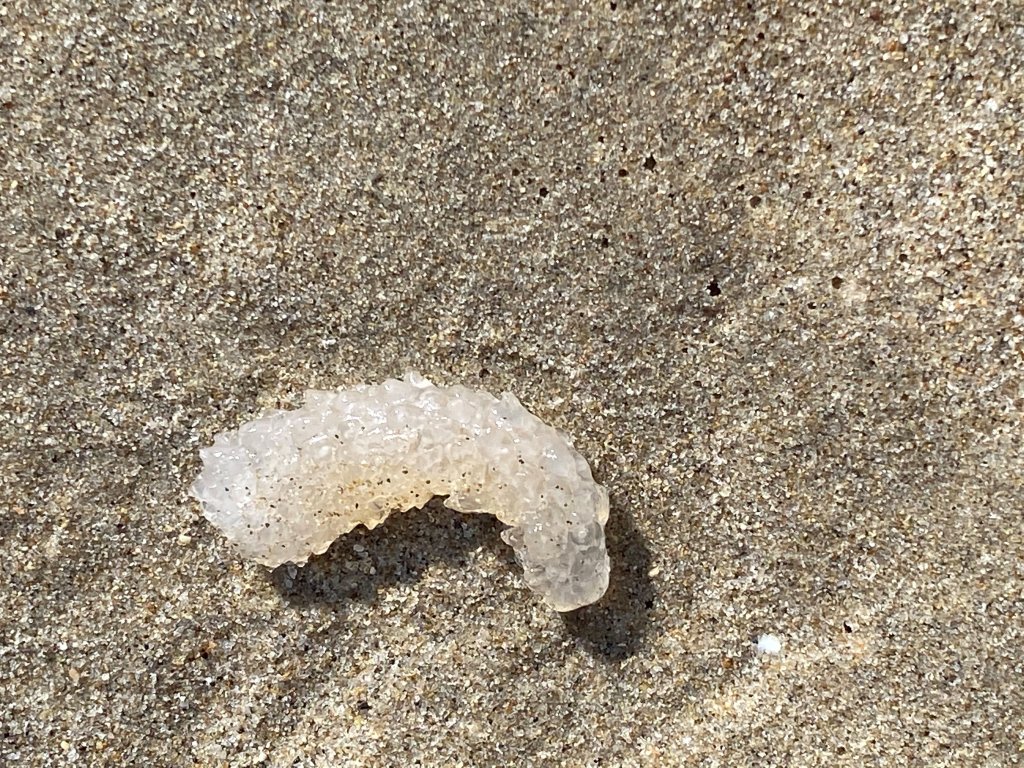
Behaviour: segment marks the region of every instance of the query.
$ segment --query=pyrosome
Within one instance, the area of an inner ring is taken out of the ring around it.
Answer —
[[[212,446],[199,451],[204,465],[191,490],[201,503],[205,517],[221,530],[243,556],[272,567],[288,562],[302,564],[359,524],[372,529],[393,512],[421,506],[435,496],[446,496],[446,505],[463,512],[492,514],[509,526],[501,534],[522,564],[526,583],[553,609],[565,612],[597,601],[606,591],[610,571],[603,530],[609,515],[609,497],[568,437],[527,411],[513,394],[500,397],[462,386],[440,387],[412,372],[401,378],[339,391],[307,391],[302,408],[270,412],[238,429],[217,435]]]

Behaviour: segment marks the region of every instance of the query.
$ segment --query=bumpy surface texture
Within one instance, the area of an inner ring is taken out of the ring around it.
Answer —
[[[193,488],[207,518],[224,532],[244,555],[272,567],[288,562],[303,563],[312,555],[324,552],[337,537],[360,524],[372,529],[392,512],[422,506],[435,495],[447,495],[447,505],[464,512],[492,514],[511,526],[501,534],[523,565],[527,583],[557,610],[568,611],[596,601],[607,589],[609,566],[603,533],[609,510],[608,493],[593,480],[590,467],[565,436],[527,411],[513,395],[506,393],[500,398],[461,386],[441,389],[413,372],[403,379],[336,392],[308,390],[304,407],[290,411],[276,411],[216,437],[214,445],[201,451],[204,467]]]

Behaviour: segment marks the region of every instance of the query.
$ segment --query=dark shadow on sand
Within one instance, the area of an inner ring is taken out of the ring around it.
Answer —
[[[566,628],[591,654],[613,661],[629,658],[641,650],[649,634],[650,612],[654,606],[656,597],[649,572],[651,568],[651,554],[629,511],[615,508],[614,502],[606,529],[607,545],[611,562],[611,571],[608,591],[598,602],[563,615]]]
[[[361,526],[338,538],[324,554],[314,557],[302,567],[286,564],[272,570],[270,578],[284,599],[296,606],[327,604],[337,607],[356,601],[369,604],[377,601],[379,593],[396,584],[417,582],[431,564],[441,562],[457,567],[468,566],[469,554],[483,547],[492,548],[501,555],[509,569],[517,568],[513,554],[500,538],[500,531],[506,527],[491,515],[466,515],[445,507],[443,497],[436,497],[423,507],[392,515],[372,531]]]
[[[508,569],[520,572],[512,550],[499,537],[506,526],[490,515],[463,514],[445,507],[443,497],[436,497],[424,507],[393,515],[372,531],[360,527],[337,539],[324,554],[311,559],[305,566],[283,565],[271,571],[271,581],[285,600],[298,608],[318,604],[342,608],[350,602],[374,603],[391,585],[416,582],[431,564],[441,562],[458,568],[469,565],[469,554],[483,547],[492,550]],[[636,654],[647,636],[650,610],[654,603],[654,592],[649,575],[651,556],[628,511],[613,510],[606,531],[612,567],[609,589],[598,603],[561,615],[567,630],[589,654],[618,661]]]

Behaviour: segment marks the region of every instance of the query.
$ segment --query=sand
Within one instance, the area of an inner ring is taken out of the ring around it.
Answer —
[[[0,625],[0,764],[15,766],[1012,766],[1024,761],[1024,11],[1020,3],[549,3],[361,4],[326,0],[109,2],[11,0],[0,7]],[[413,368],[438,382],[512,391],[537,415],[567,432],[611,493],[612,588],[601,603],[563,617],[528,591],[493,518],[458,515],[438,502],[346,537],[304,569],[241,563],[186,493],[199,468],[198,447],[268,408],[298,404],[303,391],[378,380]],[[778,639],[778,654],[757,650],[764,635]]]

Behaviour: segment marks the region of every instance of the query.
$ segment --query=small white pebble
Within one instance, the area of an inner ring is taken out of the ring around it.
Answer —
[[[757,651],[764,654],[773,655],[779,654],[781,650],[781,641],[778,636],[771,634],[759,635],[757,642]]]
[[[185,533],[181,533],[177,538],[177,543],[181,546],[186,546],[191,543],[192,537]]]

